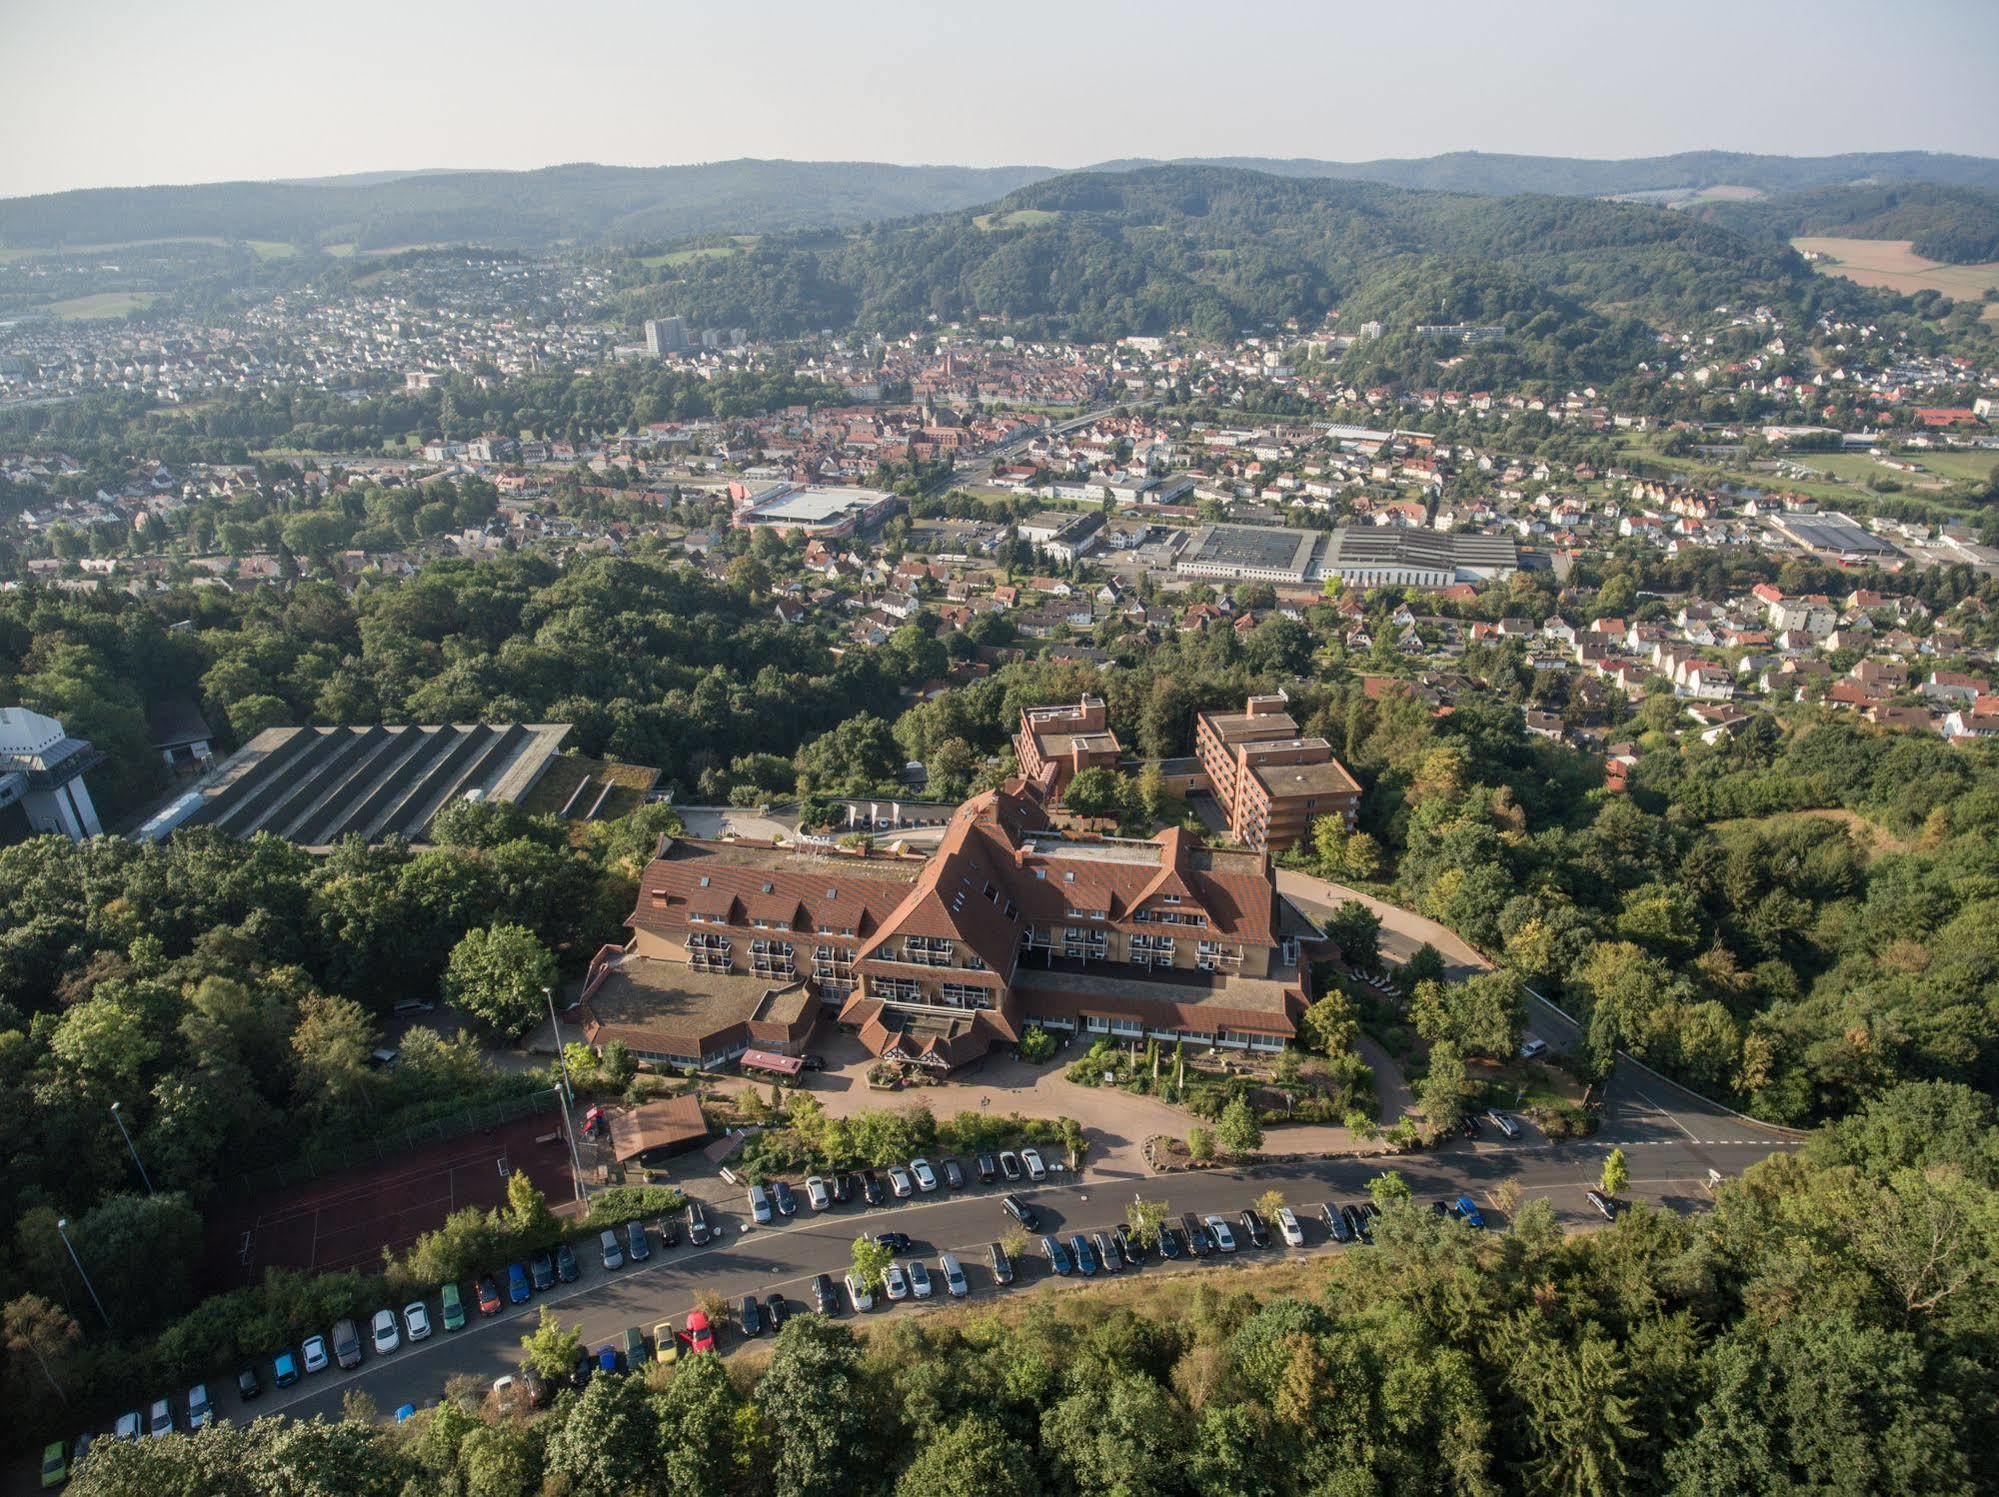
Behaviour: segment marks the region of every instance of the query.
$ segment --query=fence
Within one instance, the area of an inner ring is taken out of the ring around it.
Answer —
[[[550,1089],[541,1087],[532,1092],[457,1111],[410,1126],[394,1127],[304,1152],[290,1160],[258,1170],[223,1177],[218,1192],[223,1199],[250,1197],[288,1188],[353,1167],[395,1158],[418,1148],[494,1128],[554,1108]]]

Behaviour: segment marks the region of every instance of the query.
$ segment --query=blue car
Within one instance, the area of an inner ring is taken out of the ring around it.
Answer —
[[[394,1416],[395,1422],[399,1424],[406,1422],[413,1418],[417,1412],[416,1404],[406,1403],[396,1408]]]
[[[1075,1262],[1078,1273],[1084,1276],[1094,1276],[1097,1270],[1097,1264],[1093,1250],[1087,1239],[1079,1234],[1071,1237],[1068,1245]]]
[[[1461,1195],[1453,1208],[1455,1212],[1466,1225],[1474,1229],[1483,1230],[1485,1226],[1483,1216],[1473,1199],[1468,1195]]]
[[[615,1375],[619,1368],[618,1353],[615,1347],[607,1344],[599,1349],[597,1356],[597,1369],[600,1374]]]
[[[1059,1275],[1069,1275],[1072,1271],[1072,1265],[1067,1252],[1059,1240],[1051,1236],[1042,1237],[1042,1247],[1049,1260],[1053,1272]]]
[[[510,1302],[517,1305],[524,1303],[531,1297],[531,1282],[526,1268],[521,1263],[511,1263],[508,1268],[508,1297]]]

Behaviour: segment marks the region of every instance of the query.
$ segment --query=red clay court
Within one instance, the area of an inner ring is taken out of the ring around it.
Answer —
[[[381,1163],[355,1167],[264,1196],[222,1204],[207,1213],[205,1266],[212,1290],[258,1282],[266,1268],[279,1267],[322,1272],[379,1268],[383,1248],[401,1251],[422,1233],[439,1227],[450,1212],[470,1206],[490,1207],[504,1202],[510,1174],[523,1171],[558,1210],[573,1200],[572,1172],[566,1144],[535,1141],[560,1127],[560,1117],[553,1111],[402,1153]]]

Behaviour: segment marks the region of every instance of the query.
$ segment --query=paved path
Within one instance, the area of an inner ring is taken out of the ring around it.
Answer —
[[[906,1230],[933,1265],[938,1251],[956,1251],[966,1265],[975,1297],[1040,1290],[1051,1278],[1037,1247],[1021,1265],[1021,1282],[1011,1291],[996,1286],[984,1264],[984,1249],[1006,1226],[993,1190],[976,1187],[871,1211],[855,1203],[815,1215],[800,1197],[799,1215],[764,1229],[749,1225],[739,1205],[718,1211],[720,1241],[705,1248],[656,1249],[647,1263],[608,1274],[585,1252],[581,1280],[493,1318],[474,1317],[468,1327],[366,1362],[355,1373],[326,1372],[242,1410],[230,1391],[218,1401],[227,1417],[272,1413],[337,1415],[346,1393],[369,1394],[385,1415],[404,1402],[426,1403],[439,1395],[450,1375],[465,1373],[487,1381],[518,1368],[521,1338],[544,1303],[557,1308],[594,1349],[635,1325],[648,1333],[662,1317],[683,1317],[703,1290],[737,1299],[776,1291],[801,1304],[816,1273],[842,1274],[851,1265],[851,1242],[862,1230]],[[1301,1213],[1322,1200],[1355,1201],[1380,1169],[1391,1166],[1407,1178],[1421,1200],[1471,1193],[1496,1227],[1505,1223],[1496,1202],[1501,1185],[1511,1180],[1526,1198],[1547,1198],[1570,1230],[1601,1225],[1582,1195],[1599,1170],[1605,1148],[1615,1141],[1632,1150],[1629,1198],[1680,1210],[1705,1209],[1709,1167],[1732,1175],[1772,1151],[1772,1145],[1727,1134],[1699,1141],[1669,1136],[1618,1137],[1629,1121],[1621,1119],[1596,1140],[1556,1144],[1538,1140],[1457,1142],[1433,1153],[1383,1160],[1334,1160],[1168,1176],[1145,1181],[1115,1180],[1088,1169],[1081,1177],[1056,1178],[1026,1194],[1052,1231],[1103,1229],[1122,1219],[1132,1198],[1164,1199],[1174,1211],[1238,1211],[1267,1189],[1278,1188]],[[1309,1252],[1366,1251],[1331,1244],[1323,1223],[1306,1221]],[[1212,1272],[1277,1255],[1272,1251],[1205,1263],[1185,1271]],[[903,1305],[874,1311],[872,1318],[921,1312]],[[1162,1273],[1156,1261],[1142,1272]],[[730,1334],[725,1351],[741,1343]]]

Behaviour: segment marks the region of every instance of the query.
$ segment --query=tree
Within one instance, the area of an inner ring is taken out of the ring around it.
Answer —
[[[1078,1381],[1075,1390],[1041,1415],[1041,1448],[1062,1479],[1062,1490],[1124,1494],[1128,1497],[1145,1497],[1184,1490],[1182,1479],[1186,1445],[1185,1431],[1165,1390],[1151,1378],[1122,1370],[1102,1370]]]
[[[1402,966],[1400,976],[1404,986],[1413,986],[1427,980],[1443,981],[1447,970],[1444,960],[1434,945],[1425,941],[1415,949]]]
[[[635,1497],[653,1491],[659,1444],[659,1422],[644,1380],[636,1377],[593,1377],[548,1439],[544,1466],[551,1477],[567,1478],[572,1490],[614,1497]]]
[[[1351,1000],[1343,989],[1333,985],[1309,1007],[1302,1018],[1301,1029],[1307,1044],[1313,1049],[1330,1057],[1351,1054],[1359,1031],[1359,1023]]]
[[[1324,924],[1330,940],[1337,944],[1346,963],[1367,970],[1376,970],[1380,963],[1378,944],[1381,920],[1368,906],[1357,900],[1347,900],[1337,906]]]
[[[852,1263],[854,1272],[864,1286],[872,1292],[878,1292],[883,1288],[886,1272],[893,1261],[893,1252],[870,1237],[863,1236],[855,1239],[852,1249]]]
[[[896,1484],[895,1497],[1035,1497],[1042,1490],[1034,1475],[1036,1453],[990,1417],[969,1413],[946,1428],[942,1434],[924,1442]]]
[[[1078,772],[1062,790],[1062,804],[1076,815],[1122,817],[1131,801],[1130,783],[1119,772],[1103,767],[1090,767]]]
[[[1274,1221],[1279,1211],[1285,1208],[1287,1201],[1283,1191],[1275,1187],[1271,1187],[1260,1194],[1255,1203],[1255,1209],[1267,1220]]]
[[[1418,1090],[1419,1103],[1433,1133],[1449,1133],[1457,1128],[1464,1114],[1468,1098],[1469,1078],[1461,1053],[1448,1041],[1432,1045],[1429,1056],[1429,1068]]]
[[[1604,1194],[1615,1197],[1627,1188],[1629,1183],[1629,1172],[1627,1160],[1621,1147],[1613,1147],[1605,1157],[1600,1174],[1600,1187]]]
[[[1221,1147],[1231,1155],[1242,1156],[1254,1153],[1262,1145],[1263,1133],[1254,1113],[1244,1097],[1236,1097],[1225,1106],[1217,1124],[1216,1135]]]
[[[1215,1137],[1207,1128],[1197,1125],[1189,1128],[1186,1140],[1189,1156],[1195,1163],[1204,1163],[1213,1159],[1215,1152]]]
[[[665,1388],[654,1401],[660,1436],[662,1489],[692,1497],[719,1497],[738,1489],[735,1469],[753,1438],[743,1416],[749,1412],[719,1356],[684,1357]]]
[[[523,1171],[516,1170],[509,1177],[507,1185],[507,1213],[511,1227],[523,1242],[531,1246],[543,1246],[559,1234],[559,1223],[548,1206],[544,1194]]]
[[[40,1378],[61,1397],[67,1399],[60,1382],[66,1359],[81,1341],[81,1332],[75,1320],[65,1311],[34,1294],[23,1294],[8,1302],[0,1313],[0,1333],[11,1356],[19,1360],[13,1372],[18,1379]]]
[[[529,929],[517,924],[496,924],[466,932],[451,952],[444,985],[446,1000],[478,1019],[506,1039],[515,1039],[534,1025],[546,1008],[545,989],[552,989],[558,979],[554,957]]]
[[[1386,1171],[1370,1179],[1367,1187],[1372,1200],[1385,1210],[1396,1203],[1407,1204],[1413,1202],[1413,1191],[1401,1174],[1394,1171]]]
[[[1148,1250],[1156,1250],[1159,1241],[1161,1230],[1168,1218],[1168,1208],[1165,1202],[1149,1200],[1136,1196],[1127,1206],[1126,1222],[1142,1246]]]
[[[781,1497],[875,1489],[875,1473],[869,1457],[875,1421],[871,1380],[863,1375],[861,1352],[849,1328],[818,1316],[799,1316],[785,1326],[754,1397],[767,1427],[780,1437],[774,1440],[770,1471],[773,1490]]]
[[[536,1330],[520,1338],[524,1353],[523,1365],[551,1381],[567,1377],[576,1365],[584,1347],[580,1331],[564,1325],[550,1307],[545,1304],[541,1307]]]

